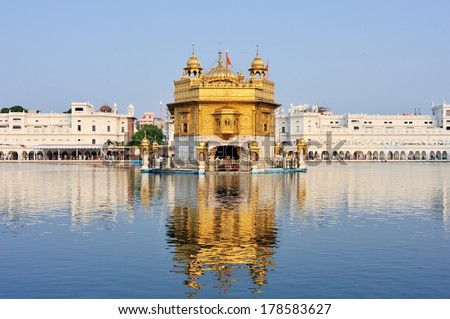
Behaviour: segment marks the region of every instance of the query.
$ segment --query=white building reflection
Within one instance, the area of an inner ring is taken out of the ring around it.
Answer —
[[[382,221],[400,219],[405,217],[431,219],[438,227],[442,227],[448,234],[450,230],[449,215],[449,186],[445,176],[439,176],[446,172],[445,163],[410,163],[406,164],[398,163],[354,163],[347,165],[340,165],[335,163],[331,166],[323,164],[318,167],[311,167],[306,177],[308,199],[303,210],[307,213],[310,219],[320,220],[325,223],[343,221],[347,218],[369,217],[376,218]]]
[[[126,219],[132,220],[134,216],[134,194],[133,187],[134,179],[132,170],[111,167],[43,164],[7,164],[2,171],[3,190],[0,194],[2,220],[12,227],[42,222],[54,218],[64,218],[68,216],[71,230],[76,231],[90,226],[94,223],[100,223],[107,229],[115,226],[119,214],[126,214]]]

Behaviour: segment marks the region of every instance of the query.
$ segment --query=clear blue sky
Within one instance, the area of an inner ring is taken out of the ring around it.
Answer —
[[[18,105],[47,112],[61,112],[67,110],[73,101],[89,101],[97,108],[106,102],[110,105],[117,102],[120,112],[125,113],[128,104],[134,104],[138,118],[147,110],[159,114],[159,100],[165,104],[173,101],[173,80],[179,79],[195,44],[196,53],[205,70],[214,65],[219,50],[228,50],[233,70],[237,72],[242,70],[246,76],[258,44],[260,55],[264,61],[269,61],[270,79],[274,81],[276,101],[286,109],[290,104],[315,103],[328,107],[336,114],[350,113],[387,114],[411,112],[420,107],[422,113],[430,114],[430,103],[450,99],[450,1],[429,0],[425,1],[348,1],[344,0],[276,1],[96,1],[47,1],[0,0],[0,108]]]

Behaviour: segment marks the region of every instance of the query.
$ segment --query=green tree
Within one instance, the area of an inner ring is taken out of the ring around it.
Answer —
[[[137,132],[132,135],[131,140],[128,144],[130,146],[136,146],[140,145],[145,135],[146,135],[149,142],[151,142],[155,141],[159,144],[161,144],[163,140],[164,136],[162,130],[158,127],[154,125],[143,124]]]
[[[27,112],[29,111],[21,106],[16,105],[9,108],[2,108],[0,111],[0,113],[19,112]]]
[[[12,106],[10,109],[10,112],[27,112],[29,111],[21,106],[15,105],[16,106]]]

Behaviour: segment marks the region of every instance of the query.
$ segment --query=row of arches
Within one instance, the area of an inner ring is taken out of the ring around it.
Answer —
[[[114,152],[108,151],[104,156],[100,151],[92,150],[81,151],[59,150],[61,151],[53,150],[41,150],[37,151],[24,151],[20,152],[14,151],[0,151],[0,160],[88,160],[117,159],[121,159],[125,155],[120,152]]]
[[[335,151],[331,154],[326,150],[322,151],[309,151],[306,159],[311,160],[382,160],[380,161],[387,160],[449,160],[447,151],[399,151],[369,151],[365,152],[357,150],[358,151]]]

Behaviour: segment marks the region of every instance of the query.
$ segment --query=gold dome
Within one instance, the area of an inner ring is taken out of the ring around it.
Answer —
[[[251,64],[251,68],[254,69],[265,69],[265,65],[263,61],[260,57],[258,53],[257,53],[255,58],[253,60]]]
[[[196,57],[195,52],[193,47],[191,57],[187,60],[187,65],[184,69],[184,77],[197,77],[201,75],[202,73],[202,68],[201,68],[199,59]]]
[[[146,135],[146,133],[144,130],[144,135],[145,133],[144,137],[141,142],[141,147],[147,147],[149,144],[149,142]]]
[[[205,78],[209,81],[213,80],[232,79],[236,81],[237,81],[239,76],[235,73],[229,69],[227,71],[227,68],[223,66],[222,53],[223,52],[219,52],[219,56],[218,65],[214,68],[213,68],[206,73],[204,74]]]
[[[195,69],[199,69],[200,67],[200,62],[198,58],[196,56],[194,52],[193,52],[191,57],[188,59],[187,64],[187,68]]]
[[[230,70],[227,71],[225,67],[221,66],[217,66],[216,68],[213,68],[205,74],[205,78],[209,80],[218,80],[227,78],[236,80],[238,79],[238,75],[232,71]]]
[[[260,57],[258,51],[258,46],[257,48],[256,55],[251,64],[251,68],[249,69],[250,75],[251,78],[258,77],[264,78],[266,77],[267,69],[264,62],[263,61]]]

